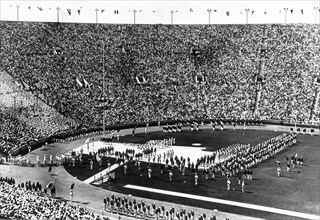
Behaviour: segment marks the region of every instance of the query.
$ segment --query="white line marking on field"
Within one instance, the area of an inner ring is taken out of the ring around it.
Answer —
[[[129,185],[124,186],[124,187],[137,190],[145,191],[162,194],[180,197],[199,200],[204,201],[217,203],[234,206],[251,209],[263,211],[268,212],[297,217],[309,219],[318,220],[320,219],[320,216],[309,214],[298,212],[287,210],[269,207],[251,204],[232,201],[214,198],[208,197],[189,194],[176,192],[151,188],[138,186],[129,184]]]

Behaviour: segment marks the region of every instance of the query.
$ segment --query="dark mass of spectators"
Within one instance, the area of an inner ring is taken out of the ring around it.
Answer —
[[[194,26],[178,25],[173,26],[161,25],[113,25],[5,22],[1,22],[1,54],[2,60],[0,68],[30,86],[32,90],[39,92],[41,97],[51,106],[64,115],[76,120],[79,124],[96,125],[101,123],[104,109],[106,111],[107,123],[153,120],[168,118],[186,118],[198,116],[215,117],[252,117],[255,90],[254,79],[259,63],[259,50],[264,29],[267,29],[267,47],[264,71],[266,82],[262,92],[259,116],[276,119],[293,118],[303,121],[309,118],[315,89],[314,80],[314,73],[320,72],[317,64],[320,60],[318,51],[319,39],[319,26],[302,24],[296,25],[217,25],[213,26],[201,25]],[[190,53],[190,49],[199,47],[200,55],[196,62]],[[204,76],[204,84],[196,86],[194,75]],[[104,91],[107,99],[103,106],[99,101]],[[103,71],[105,77],[105,91],[102,90]],[[105,72],[103,68],[103,49],[104,56]]]
[[[34,139],[39,138],[38,134],[35,129],[29,126],[25,123],[19,120],[12,114],[11,115],[12,112],[5,111],[0,109],[0,156],[5,156],[10,155],[12,151],[18,148],[22,145],[26,145],[29,141]]]

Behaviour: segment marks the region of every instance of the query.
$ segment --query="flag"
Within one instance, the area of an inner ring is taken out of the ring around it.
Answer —
[[[141,84],[140,80],[138,76],[136,76],[136,80],[138,84]]]
[[[80,16],[81,11],[79,8],[77,11]]]
[[[96,161],[98,161],[99,162],[101,158],[100,157],[98,153],[96,155]]]
[[[54,55],[61,55],[62,54],[62,50],[59,48],[53,48],[53,51]]]
[[[148,80],[147,81],[143,75],[142,80],[143,80],[142,83],[145,84],[146,84]]]
[[[85,142],[85,144],[88,144],[90,140],[90,138],[88,138]]]
[[[227,10],[226,15],[229,16],[230,14],[229,10],[228,12]]]
[[[136,80],[138,84],[145,84],[149,81],[147,80],[146,80],[144,76],[140,77],[136,76]]]
[[[290,11],[292,15],[294,10],[293,11],[292,8]]]
[[[224,128],[224,124],[223,121],[220,121],[220,124],[222,128]]]
[[[214,12],[217,12],[217,10],[214,10]]]
[[[73,190],[75,185],[76,184],[72,183],[70,189]]]
[[[23,86],[25,90],[30,90],[30,86],[24,82],[22,82]]]
[[[83,85],[79,79],[77,78],[76,77],[76,81],[80,87],[83,87]]]
[[[193,12],[193,10],[194,9],[190,8],[190,12]]]
[[[123,53],[127,53],[125,48],[126,47],[122,46],[122,51]]]
[[[266,15],[267,13],[265,10],[264,14]]]
[[[301,13],[303,16],[303,9],[301,9]]]
[[[119,14],[119,11],[118,10],[114,10],[114,14]]]
[[[71,15],[71,9],[67,9],[69,15]]]
[[[18,86],[21,90],[23,87],[22,83],[21,83],[17,81],[15,81],[16,86]]]
[[[38,7],[39,10],[42,11],[43,11],[42,7]]]
[[[31,6],[29,6],[28,9],[31,10]]]
[[[55,185],[51,182],[49,182],[45,188],[48,188],[50,189]]]
[[[119,97],[117,98],[115,98],[112,103],[111,107],[115,107],[117,105]]]
[[[253,15],[255,11],[253,9],[252,14]]]
[[[85,80],[87,79],[83,79],[85,87],[90,87],[90,84]]]
[[[102,9],[101,12],[102,13],[106,10],[104,9]]]

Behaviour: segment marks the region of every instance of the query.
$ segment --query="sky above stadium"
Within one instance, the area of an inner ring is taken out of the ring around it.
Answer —
[[[141,24],[170,24],[171,22],[175,24],[196,24],[235,23],[242,24],[246,23],[248,17],[248,23],[285,23],[285,19],[289,23],[319,23],[320,15],[319,16],[320,0],[298,0],[294,1],[258,0],[244,1],[240,0],[208,1],[178,1],[174,0],[158,1],[153,0],[149,1],[119,0],[121,1],[101,1],[92,0],[80,1],[72,0],[66,1],[62,0],[58,1],[49,0],[41,1],[30,1],[26,0],[22,1],[0,0],[0,20],[41,21],[57,22],[58,18],[60,22],[98,23],[123,23],[130,24],[134,23]],[[61,9],[57,11],[58,6]]]

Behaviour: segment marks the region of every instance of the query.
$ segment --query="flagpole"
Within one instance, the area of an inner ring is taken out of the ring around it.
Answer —
[[[285,14],[285,24],[287,24],[287,16],[288,8],[284,8]]]
[[[314,7],[315,13],[315,25],[317,23],[316,18],[317,20],[317,12],[319,8],[318,7]]]
[[[103,93],[103,98],[104,102],[106,101],[105,98],[105,65],[104,50],[104,45],[105,47],[104,41],[102,42],[103,48],[103,57],[102,55],[103,59],[103,90],[102,95]],[[104,104],[103,111],[103,139],[105,136],[105,112],[106,108]]]
[[[245,9],[246,15],[246,24],[248,24],[248,14],[250,10],[251,9]]]
[[[133,9],[134,19],[134,24],[136,24],[136,12],[138,11],[134,10]]]
[[[174,11],[172,10],[170,11],[171,15],[171,25],[173,25],[173,15]]]
[[[57,12],[57,23],[59,23],[59,12],[60,8],[58,7],[56,8]]]
[[[18,5],[16,6],[17,10],[17,21],[19,21],[19,10],[20,6]]]
[[[207,9],[208,15],[208,21],[209,19],[208,24],[210,25],[211,24],[210,20],[210,16],[212,11],[212,9]]]
[[[99,9],[96,8],[95,10],[96,14],[96,25],[98,22],[98,13]]]

